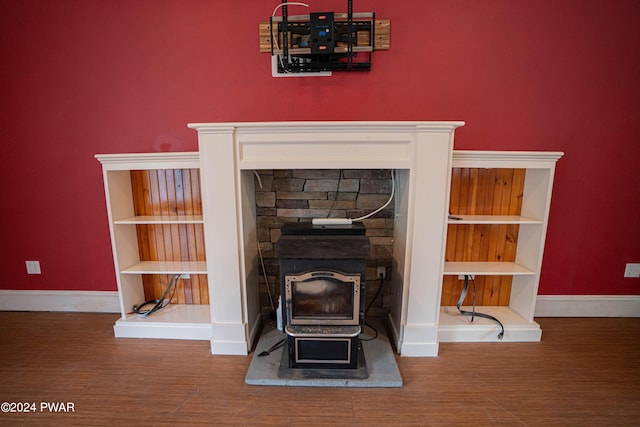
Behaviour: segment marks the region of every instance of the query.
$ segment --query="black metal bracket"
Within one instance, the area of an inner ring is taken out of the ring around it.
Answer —
[[[322,12],[310,13],[308,21],[290,19],[288,12],[287,0],[282,0],[282,19],[277,21],[271,18],[270,22],[272,30],[271,54],[279,56],[278,65],[278,73],[299,73],[329,71],[369,71],[371,67],[371,60],[374,49],[375,31],[375,14],[371,13],[367,18],[354,19],[353,8],[353,0],[347,0],[347,16],[345,21],[343,13],[341,19],[337,19],[334,12]],[[361,30],[369,32],[369,46],[358,46],[358,34]],[[281,40],[279,45],[273,38]],[[277,25],[277,31],[273,31],[275,25]]]

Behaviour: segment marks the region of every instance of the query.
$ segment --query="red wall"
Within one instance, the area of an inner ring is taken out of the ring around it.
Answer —
[[[270,55],[258,53],[258,23],[267,20],[278,0],[56,0],[6,1],[0,7],[2,167],[0,171],[0,224],[2,272],[0,288],[115,290],[100,164],[92,157],[96,153],[197,150],[196,132],[185,128],[188,122],[316,120],[465,120],[467,125],[456,132],[456,149],[469,149],[566,151],[558,165],[540,290],[541,294],[640,294],[639,279],[622,279],[625,262],[640,262],[640,140],[640,29],[640,2],[633,0],[454,1],[448,0],[390,2],[381,0],[355,0],[355,11],[375,11],[379,18],[392,20],[391,50],[374,53],[372,72],[335,74],[331,78],[275,79],[270,76]],[[310,1],[315,11],[346,9],[346,0]],[[41,260],[43,275],[27,277],[24,260]]]

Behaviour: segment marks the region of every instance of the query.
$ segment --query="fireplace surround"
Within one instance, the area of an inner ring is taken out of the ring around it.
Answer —
[[[436,356],[438,349],[438,320],[447,214],[447,203],[453,147],[454,131],[464,122],[271,122],[267,123],[196,123],[188,126],[198,131],[202,184],[202,193],[210,289],[212,324],[211,348],[214,354],[247,354],[257,334],[261,320],[258,293],[258,264],[254,176],[253,171],[266,169],[396,169],[396,194],[394,201],[393,267],[390,275],[391,305],[388,317],[393,340],[401,355]]]

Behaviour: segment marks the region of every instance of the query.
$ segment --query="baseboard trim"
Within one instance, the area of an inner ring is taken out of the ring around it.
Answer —
[[[36,290],[0,290],[0,311],[41,311],[64,312],[85,312],[118,313],[120,312],[118,293],[114,291],[58,291]]]
[[[640,317],[640,295],[556,295],[552,296],[538,295],[535,311],[535,317]]]
[[[49,311],[120,313],[117,291],[55,291],[33,290],[0,290],[0,311]],[[640,317],[640,295],[624,295],[618,296],[596,295],[556,295],[550,296],[542,295],[537,297],[535,317]]]

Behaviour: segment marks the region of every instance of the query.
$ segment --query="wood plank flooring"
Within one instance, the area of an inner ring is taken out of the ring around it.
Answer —
[[[442,344],[437,358],[396,357],[405,385],[400,389],[344,389],[247,386],[243,381],[251,357],[211,355],[208,342],[114,338],[112,328],[116,314],[0,312],[0,402],[35,402],[36,413],[0,413],[0,425],[64,425],[105,426],[137,425],[294,426],[348,425],[369,426],[458,426],[462,425],[551,426],[640,425],[640,318],[538,319],[544,331],[541,343]],[[73,413],[40,411],[41,402],[73,402]]]

